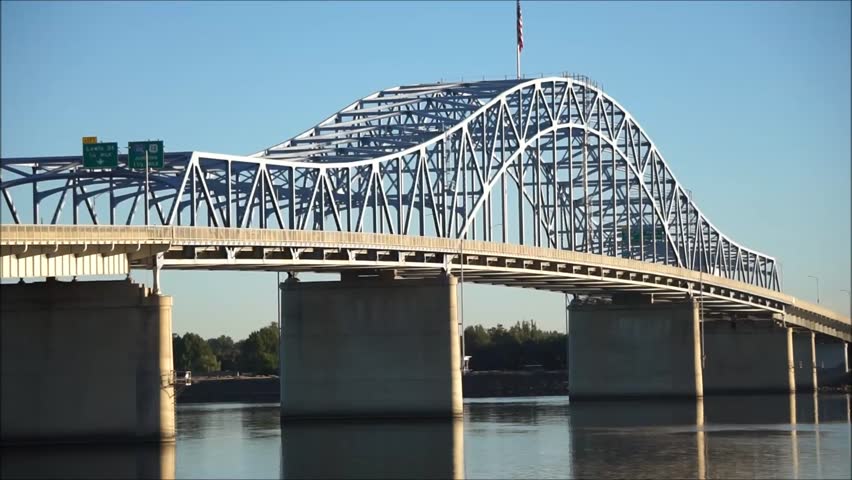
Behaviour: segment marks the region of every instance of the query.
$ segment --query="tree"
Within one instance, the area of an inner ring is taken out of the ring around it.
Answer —
[[[540,365],[547,369],[556,369],[565,368],[565,335],[554,331],[547,332],[539,329],[533,320],[524,320],[507,329],[500,324],[486,330],[480,325],[465,328],[466,354],[472,356],[471,367],[475,370],[512,370],[524,368],[525,365]]]
[[[172,344],[173,350],[173,365],[174,369],[179,370],[186,370],[183,361],[185,350],[183,340],[179,334],[173,333],[172,336],[173,340]]]
[[[220,363],[221,369],[231,371],[239,369],[239,362],[240,352],[239,348],[229,336],[222,335],[217,338],[211,338],[207,340],[208,345],[213,353],[217,358]]]
[[[194,333],[188,332],[182,337],[173,334],[173,349],[174,365],[176,370],[189,370],[195,372],[203,372],[218,371],[221,365],[207,343],[198,335]]]
[[[277,324],[273,322],[269,325],[251,333],[247,339],[242,343],[240,350],[240,370],[250,372],[257,374],[277,374],[279,367],[279,332]]]
[[[466,348],[476,350],[486,347],[490,343],[491,339],[487,331],[480,325],[465,327],[464,335]]]

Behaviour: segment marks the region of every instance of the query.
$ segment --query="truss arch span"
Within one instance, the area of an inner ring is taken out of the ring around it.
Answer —
[[[399,233],[410,234],[411,208],[432,216],[433,235],[495,240],[494,229],[502,226],[498,240],[596,253],[675,265],[779,290],[775,259],[743,247],[719,231],[701,211],[678,181],[651,138],[624,107],[595,86],[568,78],[546,78],[532,80],[398,87],[366,96],[307,132],[263,152],[266,158],[327,165],[327,169],[354,168],[388,169],[391,179],[383,196],[376,195],[374,205],[392,233],[396,216]],[[372,145],[376,150],[357,149],[352,142]],[[435,108],[433,104],[442,102],[464,108]],[[418,173],[426,178],[427,188],[418,187]],[[425,169],[413,167],[425,159]],[[401,164],[394,179],[393,165]],[[332,144],[337,155],[327,154]],[[409,189],[404,188],[407,173]]]
[[[676,266],[780,291],[775,259],[740,245],[722,233],[704,215],[675,176],[655,144],[629,112],[595,85],[569,78],[551,77],[538,79],[428,84],[394,87],[360,99],[304,133],[249,156],[194,152],[170,159],[150,190],[149,207],[161,213],[148,216],[153,224],[271,228],[383,233],[491,241],[582,252]],[[26,161],[4,160],[3,196],[9,209],[15,208],[7,190],[57,173],[51,167],[31,176],[21,167]],[[107,177],[84,176],[79,168],[62,164],[78,189],[74,205],[94,203],[93,192]],[[137,209],[139,191],[120,193],[118,203]],[[38,186],[40,200],[65,190]]]

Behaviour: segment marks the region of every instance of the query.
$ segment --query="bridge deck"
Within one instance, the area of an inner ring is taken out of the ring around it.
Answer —
[[[630,292],[654,295],[654,301],[674,301],[691,295],[703,302],[705,314],[712,318],[734,314],[770,318],[852,342],[852,325],[849,318],[784,293],[692,270],[622,258],[520,245],[443,238],[363,233],[202,227],[1,225],[0,256],[9,261],[19,257],[48,256],[52,257],[125,254],[132,267],[151,268],[158,255],[163,268],[174,269],[340,272],[351,270],[394,269],[400,276],[415,278],[435,275],[445,271],[464,275],[465,281],[583,294]],[[4,261],[3,278],[10,278]]]

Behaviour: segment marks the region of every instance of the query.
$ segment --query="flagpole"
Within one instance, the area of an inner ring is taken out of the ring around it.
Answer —
[[[520,49],[520,45],[516,45],[517,61],[516,60],[517,75],[517,79],[521,80],[521,76],[520,55],[521,51]]]
[[[517,0],[516,5],[516,61],[517,79],[521,80],[521,70],[520,61],[521,51],[523,48],[523,25],[520,0]]]

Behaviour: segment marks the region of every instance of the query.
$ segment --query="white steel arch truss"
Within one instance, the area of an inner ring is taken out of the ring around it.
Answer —
[[[775,259],[741,246],[720,232],[702,213],[678,181],[649,136],[622,106],[591,83],[573,78],[554,78],[403,86],[377,92],[354,103],[304,133],[249,156],[197,152],[167,153],[163,170],[151,171],[149,188],[144,188],[144,173],[124,167],[100,171],[82,169],[80,157],[2,159],[2,213],[16,223],[23,223],[14,201],[30,203],[31,223],[190,225],[241,228],[270,228],[384,233],[482,240],[562,249],[673,265],[780,291]]]

